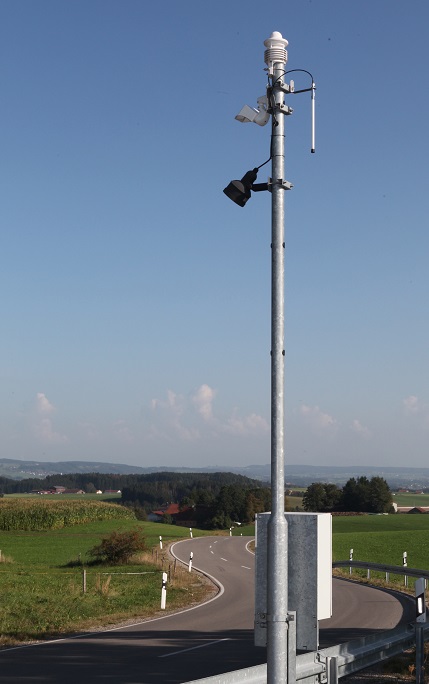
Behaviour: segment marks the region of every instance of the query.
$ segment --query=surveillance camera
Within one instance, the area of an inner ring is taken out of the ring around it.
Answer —
[[[244,106],[236,116],[235,119],[241,122],[253,122],[259,111],[247,105],[244,105]]]
[[[247,105],[244,106],[236,116],[235,119],[239,121],[244,123],[249,122],[253,122],[263,127],[268,122],[270,115],[268,111],[268,100],[266,96],[261,96],[257,101],[257,108],[253,108]]]

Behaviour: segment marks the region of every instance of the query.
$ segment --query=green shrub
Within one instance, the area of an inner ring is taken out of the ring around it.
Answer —
[[[117,532],[115,531],[102,539],[101,543],[89,550],[88,554],[97,562],[111,565],[124,564],[128,562],[134,554],[145,550],[146,546],[145,538],[139,529],[133,531]]]

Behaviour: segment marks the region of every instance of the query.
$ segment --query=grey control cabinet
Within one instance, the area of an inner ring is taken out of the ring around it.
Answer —
[[[288,526],[288,611],[296,611],[296,640],[297,650],[316,651],[319,645],[319,634],[318,621],[332,616],[332,518],[330,513],[285,513]],[[265,646],[267,635],[265,616],[267,612],[267,554],[269,513],[259,513],[256,518],[256,567],[255,590],[255,646]]]

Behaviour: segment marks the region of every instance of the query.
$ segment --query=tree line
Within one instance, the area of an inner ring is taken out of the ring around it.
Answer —
[[[147,512],[170,502],[178,503],[181,510],[192,509],[192,516],[198,527],[209,529],[224,529],[230,527],[235,523],[246,523],[253,522],[256,513],[269,510],[271,505],[271,489],[267,486],[262,486],[258,481],[239,475],[228,473],[201,473],[193,474],[165,473],[165,477],[161,479],[151,474],[150,478],[145,476],[133,486],[125,486],[122,491],[122,500],[125,505],[133,506],[137,513],[142,509]],[[170,518],[166,516],[164,521],[171,522]]]
[[[303,506],[305,511],[318,512],[352,512],[387,513],[392,511],[392,495],[389,487],[385,479],[381,477],[373,477],[369,479],[364,476],[349,479],[341,489],[334,484],[324,483],[313,483],[307,489],[303,497]]]
[[[35,490],[47,490],[55,486],[63,486],[68,489],[81,489],[89,494],[99,490],[119,490],[123,491],[127,488],[144,491],[148,506],[157,505],[168,502],[176,502],[194,489],[204,489],[209,493],[213,491],[218,492],[221,486],[229,484],[258,485],[258,481],[243,476],[225,472],[215,473],[196,473],[158,472],[146,474],[115,474],[92,472],[94,473],[73,473],[49,475],[44,478],[28,478],[20,480],[15,480],[0,476],[0,489],[4,494],[21,493],[28,493]]]
[[[253,522],[256,513],[271,510],[271,491],[269,486],[262,486],[260,482],[242,475],[224,472],[212,473],[197,473],[158,472],[146,474],[121,474],[83,473],[59,475],[50,475],[44,478],[30,478],[18,481],[0,477],[0,491],[6,494],[17,493],[26,493],[36,490],[48,490],[55,486],[63,486],[69,489],[81,489],[87,493],[109,490],[121,490],[121,504],[134,509],[139,518],[144,519],[151,511],[159,509],[171,503],[177,503],[181,509],[192,509],[193,520],[197,520],[199,527],[210,529],[225,529],[237,522],[244,523]],[[166,515],[165,522],[173,522]]]
[[[81,489],[89,494],[99,490],[121,490],[121,504],[134,509],[140,518],[145,518],[148,513],[172,503],[177,503],[181,509],[192,509],[197,525],[208,529],[227,528],[237,522],[244,523],[253,522],[256,513],[271,510],[271,488],[245,476],[226,472],[210,473],[199,473],[157,472],[146,474],[74,473],[62,475],[50,475],[44,478],[30,478],[18,481],[0,476],[0,493],[22,493],[62,486],[68,489]],[[337,511],[378,513],[389,512],[392,508],[392,496],[387,482],[381,477],[349,479],[342,489],[333,484],[314,483],[309,486],[303,497],[304,511],[323,512],[333,512]]]

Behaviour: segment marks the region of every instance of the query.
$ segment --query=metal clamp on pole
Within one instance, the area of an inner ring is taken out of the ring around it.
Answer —
[[[277,179],[273,181],[270,177],[268,180],[268,187],[269,191],[272,191],[272,187],[274,186],[278,186],[284,190],[290,190],[294,187],[292,183],[286,180],[281,179]]]
[[[266,615],[266,621],[269,622],[284,622],[289,623],[294,621],[295,619],[295,614],[293,613],[289,613],[285,615]]]

